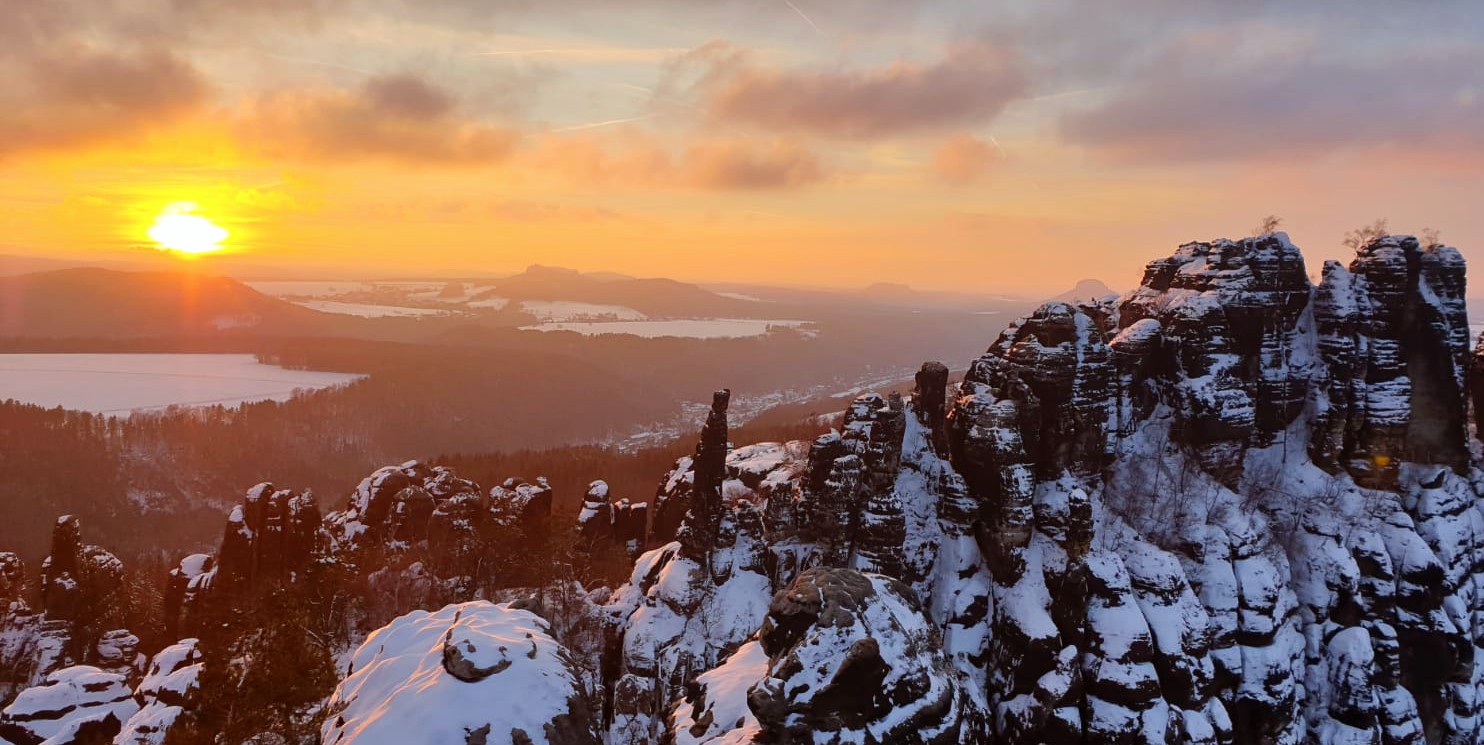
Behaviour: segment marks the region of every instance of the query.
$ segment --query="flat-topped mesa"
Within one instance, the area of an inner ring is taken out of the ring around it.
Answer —
[[[1347,270],[1335,262],[1327,262],[1314,304],[1322,356],[1330,374],[1315,430],[1313,457],[1318,464],[1347,469],[1362,486],[1396,488],[1400,462],[1434,463],[1461,469],[1467,462],[1466,429],[1469,362],[1469,337],[1465,298],[1465,262],[1457,250],[1446,246],[1423,247],[1411,236],[1382,236],[1361,247]]]
[[[1230,487],[1241,478],[1243,455],[1248,446],[1269,446],[1304,411],[1313,357],[1306,316],[1311,290],[1301,253],[1282,232],[1249,238],[1184,244],[1172,256],[1149,263],[1141,286],[1124,298],[1119,307],[1120,332],[1150,318],[1159,323],[1163,346],[1155,370],[1169,386],[1177,439],[1191,447],[1204,468]]]

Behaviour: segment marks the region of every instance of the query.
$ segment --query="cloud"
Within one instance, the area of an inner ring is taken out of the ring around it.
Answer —
[[[930,166],[932,173],[940,180],[951,185],[960,186],[971,184],[982,178],[999,158],[998,150],[989,143],[971,135],[960,133],[943,140],[934,151]]]
[[[163,127],[198,109],[207,100],[211,86],[188,62],[161,48],[144,48],[125,51],[103,50],[80,44],[62,43],[50,49],[37,49],[0,67],[8,78],[9,93],[0,93],[0,153],[56,148],[114,140],[124,140],[151,129]]]
[[[820,183],[830,176],[829,168],[808,148],[793,140],[740,138],[701,139],[673,148],[655,136],[628,127],[615,131],[549,135],[542,140],[525,164],[537,172],[555,173],[582,184],[656,188],[688,188],[708,190],[761,190],[798,188]]]
[[[735,141],[705,142],[689,147],[680,160],[684,181],[696,187],[719,189],[767,189],[802,186],[818,182],[824,177],[824,169],[815,155],[796,143],[781,141],[759,145],[754,142]]]
[[[759,64],[752,53],[722,42],[712,42],[678,59],[669,66],[662,94],[694,99],[711,123],[747,125],[774,132],[851,139],[882,138],[986,122],[1027,91],[1028,81],[1017,56],[1009,48],[973,43],[949,44],[940,59],[927,64],[901,59],[881,67],[862,69],[790,69]]]
[[[373,76],[356,90],[321,90],[287,91],[267,94],[251,102],[237,126],[240,138],[249,146],[271,156],[310,161],[372,159],[439,165],[484,165],[504,158],[518,142],[519,133],[512,128],[461,117],[458,100],[445,90],[415,75]]]
[[[1345,151],[1484,152],[1484,109],[1467,92],[1484,88],[1484,48],[1440,45],[1429,48],[1377,49],[1362,56],[1346,56],[1298,46],[1279,53],[1251,54],[1237,48],[1235,40],[1205,33],[1198,44],[1187,40],[1171,44],[1161,55],[1098,104],[1066,115],[1059,124],[1063,137],[1120,161],[1173,161],[1316,156]]]

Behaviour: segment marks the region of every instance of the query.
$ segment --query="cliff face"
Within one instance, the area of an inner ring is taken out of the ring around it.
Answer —
[[[898,622],[942,658],[886,661],[894,672],[923,664],[952,670],[950,705],[931,684],[890,689],[901,712],[934,711],[907,741],[928,741],[948,730],[956,742],[1474,742],[1480,737],[1484,668],[1475,664],[1484,635],[1484,477],[1467,456],[1469,353],[1462,260],[1455,250],[1387,236],[1361,248],[1350,268],[1327,264],[1320,286],[1311,286],[1300,251],[1282,234],[1189,244],[1148,266],[1142,286],[1116,301],[1048,304],[1006,330],[945,397],[945,373],[926,365],[910,402],[867,394],[849,406],[841,430],[808,443],[749,446],[729,453],[715,503],[705,509],[710,557],[692,557],[683,542],[649,552],[609,605],[619,671],[609,741],[756,742],[808,738],[788,728],[810,722],[814,742],[852,741],[851,727],[871,728],[871,701],[843,694],[842,667],[869,673],[886,656],[833,633],[828,664],[805,663],[777,639],[806,639],[822,616],[779,611],[802,586],[829,606],[831,594],[888,583],[913,597]],[[694,459],[683,459],[662,485],[660,504],[704,478]],[[803,669],[823,679],[790,688]]]

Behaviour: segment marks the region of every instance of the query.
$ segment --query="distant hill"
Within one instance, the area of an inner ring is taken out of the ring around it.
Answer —
[[[1048,299],[1048,301],[1077,302],[1106,297],[1106,296],[1118,294],[1099,279],[1082,279],[1072,289]]]
[[[97,268],[73,268],[0,278],[0,337],[23,338],[116,338],[197,335],[239,331],[306,334],[326,330],[335,321],[328,316],[264,295],[233,279],[176,272],[128,272]]]
[[[753,317],[768,311],[767,305],[723,296],[693,284],[658,278],[644,279],[609,273],[586,274],[570,269],[533,265],[521,274],[494,281],[488,294],[513,300],[570,301],[632,308],[652,317],[723,317],[743,315]]]

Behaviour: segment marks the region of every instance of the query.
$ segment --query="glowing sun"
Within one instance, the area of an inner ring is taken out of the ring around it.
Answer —
[[[166,250],[189,255],[205,254],[221,250],[230,232],[202,216],[193,214],[199,206],[193,202],[175,202],[166,206],[157,216],[147,232],[150,239]]]

